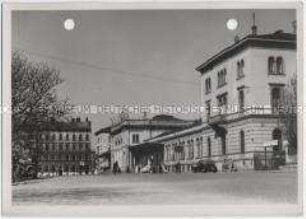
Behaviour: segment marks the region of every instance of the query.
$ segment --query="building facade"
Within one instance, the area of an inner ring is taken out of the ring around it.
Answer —
[[[213,56],[196,68],[200,75],[201,104],[205,107],[205,112],[201,117],[201,122],[191,123],[157,116],[151,120],[126,120],[110,128],[111,142],[111,162],[117,161],[123,169],[129,167],[133,168],[142,167],[150,161],[154,165],[166,165],[171,171],[179,164],[182,171],[190,171],[192,165],[203,159],[214,160],[220,172],[229,162],[235,170],[259,169],[265,167],[274,165],[272,161],[267,164],[267,157],[272,157],[276,154],[284,151],[288,131],[285,125],[283,107],[287,89],[297,73],[296,40],[296,34],[279,31],[269,34],[258,35],[256,26],[252,26],[252,33],[239,40],[236,39],[234,43]]]
[[[142,168],[150,162],[159,163],[163,161],[163,144],[147,145],[144,142],[149,139],[168,132],[176,131],[190,127],[197,123],[199,121],[188,121],[179,119],[169,115],[159,115],[149,119],[126,119],[110,127],[106,128],[110,134],[111,156],[111,165],[117,162],[122,172],[127,170],[134,171],[135,169]]]
[[[60,122],[51,122],[46,126],[42,130],[38,135],[37,139],[34,140],[34,148],[36,148],[34,157],[38,157],[38,171],[40,175],[69,175],[88,174],[92,172],[93,166],[93,153],[91,149],[91,123],[87,118],[84,122],[79,118],[74,118],[70,121]]]
[[[296,64],[296,35],[291,33],[284,33],[280,31],[271,34],[259,35],[254,31],[249,35],[210,58],[196,69],[201,74],[201,101],[206,110],[202,118],[203,122],[200,126],[167,135],[162,137],[148,140],[152,143],[160,143],[164,145],[164,162],[170,167],[179,162],[182,169],[188,171],[191,165],[201,159],[209,158],[216,161],[218,169],[221,170],[225,160],[231,160],[236,169],[254,169],[257,164],[255,158],[258,153],[267,151],[266,142],[277,141],[272,150],[282,150],[286,137],[286,129],[281,109],[284,99],[284,93],[291,79],[295,77],[297,69]]]
[[[106,171],[108,169],[110,169],[111,162],[110,151],[111,147],[110,140],[109,128],[104,129],[103,127],[102,129],[100,129],[94,133],[93,147],[95,151],[96,158],[96,166],[98,173]]]

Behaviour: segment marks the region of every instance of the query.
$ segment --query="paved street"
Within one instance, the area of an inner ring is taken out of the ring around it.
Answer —
[[[195,174],[191,173],[173,174],[133,174],[86,176],[76,176],[55,178],[13,186],[13,198],[14,204],[21,205],[43,204],[52,205],[64,204],[73,205],[87,205],[106,204],[110,205],[127,204],[245,204],[282,203],[291,204],[296,203],[297,191],[297,174],[293,172],[291,173],[237,173]]]

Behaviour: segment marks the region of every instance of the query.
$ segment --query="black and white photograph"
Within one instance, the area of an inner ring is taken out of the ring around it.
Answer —
[[[2,168],[4,184],[6,213],[10,215],[32,216],[80,216],[84,215],[113,216],[137,216],[273,215],[301,216],[303,196],[302,144],[303,82],[301,43],[302,23],[300,19],[301,7],[294,2],[276,7],[277,3],[253,7],[245,2],[245,6],[229,7],[225,4],[179,7],[160,4],[139,7],[135,4],[116,5],[103,7],[103,4],[66,2],[50,5],[42,3],[4,4],[4,22],[2,28],[7,27],[3,45],[2,108]],[[86,207],[97,211],[86,214]],[[144,213],[146,209],[151,209],[152,213]],[[104,210],[104,208],[129,210]]]

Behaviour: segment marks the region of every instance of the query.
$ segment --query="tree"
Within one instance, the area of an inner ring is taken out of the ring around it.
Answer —
[[[285,108],[284,115],[284,122],[286,132],[286,136],[288,140],[289,146],[289,153],[292,154],[296,154],[297,152],[297,76],[295,73],[289,80],[284,90],[284,104]]]
[[[67,100],[60,100],[56,93],[56,87],[64,81],[60,76],[60,72],[56,69],[43,62],[37,62],[29,61],[25,54],[15,51],[12,56],[12,61],[11,65],[12,71],[12,149],[12,156],[13,165],[18,164],[18,160],[25,156],[25,151],[31,150],[30,140],[50,121],[58,120],[71,110]]]

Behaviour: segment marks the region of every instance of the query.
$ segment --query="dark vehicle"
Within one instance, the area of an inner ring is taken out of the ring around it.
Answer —
[[[207,160],[201,160],[197,163],[192,166],[191,168],[192,172],[196,173],[199,172],[205,173],[207,172],[211,172],[215,173],[217,172],[217,168],[214,161],[209,159],[205,159]]]

